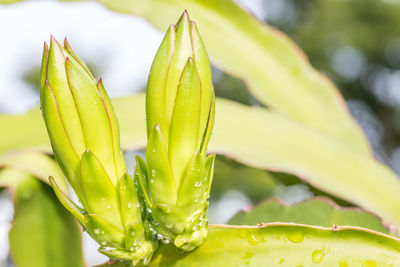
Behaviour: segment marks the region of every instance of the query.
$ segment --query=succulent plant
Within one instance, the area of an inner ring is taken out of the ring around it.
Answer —
[[[100,245],[99,251],[112,258],[123,260],[128,260],[134,265],[138,263],[147,264],[158,244],[147,227],[143,222],[136,189],[132,177],[128,174],[123,154],[120,148],[119,127],[111,102],[104,88],[101,80],[96,81],[83,61],[74,53],[66,40],[63,48],[52,36],[49,48],[45,42],[42,62],[41,79],[41,108],[55,157],[80,201],[81,207],[71,201],[64,192],[60,190],[51,178],[51,183],[60,201],[76,218],[84,228]]]
[[[190,251],[201,245],[207,235],[207,221],[208,198],[213,177],[214,155],[207,157],[206,152],[214,122],[214,91],[211,78],[211,71],[208,56],[195,23],[189,19],[186,10],[176,25],[170,26],[157,52],[151,68],[146,95],[147,136],[148,142],[146,153],[146,164],[141,158],[137,156],[137,168],[135,174],[141,193],[142,199],[147,208],[152,228],[164,242],[172,241],[181,250]]]

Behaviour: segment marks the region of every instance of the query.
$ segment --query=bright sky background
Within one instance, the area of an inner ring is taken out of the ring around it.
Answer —
[[[38,103],[38,97],[30,85],[21,80],[22,74],[30,69],[40,66],[43,42],[49,40],[50,33],[54,35],[61,43],[66,35],[74,50],[88,63],[97,67],[102,66],[98,71],[102,77],[106,87],[111,96],[119,96],[129,94],[144,87],[152,60],[163,34],[156,30],[143,19],[114,13],[95,2],[78,2],[64,3],[49,1],[29,1],[0,7],[0,111],[16,113],[22,112]]]

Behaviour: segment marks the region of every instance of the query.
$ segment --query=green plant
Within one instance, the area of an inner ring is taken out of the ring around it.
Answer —
[[[184,7],[189,8],[199,24],[211,55],[222,68],[246,80],[260,102],[270,105],[270,109],[248,107],[226,100],[216,98],[215,128],[209,144],[210,151],[232,157],[248,166],[225,165],[226,170],[221,174],[232,179],[240,179],[243,184],[256,177],[270,182],[263,184],[272,193],[283,189],[285,180],[277,173],[268,173],[255,167],[291,173],[328,194],[376,213],[380,218],[358,208],[342,208],[326,198],[318,198],[288,207],[278,201],[268,201],[250,211],[236,215],[229,223],[237,226],[213,226],[190,229],[201,221],[207,209],[205,196],[197,203],[195,194],[209,192],[214,156],[204,157],[212,126],[214,101],[208,63],[203,45],[186,15],[180,20],[175,36],[171,27],[156,56],[149,81],[146,101],[143,94],[115,100],[113,104],[121,127],[122,148],[143,147],[148,137],[146,165],[139,157],[134,178],[127,176],[123,159],[120,155],[118,126],[109,100],[101,83],[96,84],[83,62],[73,53],[68,44],[63,48],[53,40],[49,52],[45,47],[42,86],[43,111],[55,156],[86,211],[81,210],[66,197],[67,189],[62,173],[51,158],[38,153],[6,153],[0,157],[0,185],[18,189],[15,199],[22,206],[28,204],[22,193],[28,189],[40,196],[50,195],[47,185],[34,179],[32,175],[46,182],[48,175],[53,175],[52,185],[61,201],[100,244],[104,241],[108,248],[100,250],[111,258],[127,260],[110,262],[111,266],[147,263],[151,266],[318,266],[396,266],[400,264],[400,240],[393,236],[400,227],[399,207],[400,183],[389,169],[371,157],[368,143],[349,115],[334,87],[311,68],[289,41],[253,19],[228,0],[221,2],[198,0],[165,2],[152,0],[145,2],[133,1],[103,1],[111,8],[144,16],[159,27],[171,22]],[[49,146],[44,129],[33,130],[31,126],[41,122],[40,112],[36,109],[22,116],[0,116],[0,122],[10,126],[10,132],[29,131],[31,135],[25,140],[2,132],[3,138],[11,141],[0,145],[3,152],[21,148],[38,148],[48,152]],[[60,249],[41,240],[48,253],[56,257],[35,262],[32,266],[83,266],[79,249],[70,253],[75,262],[69,262],[63,251],[79,242],[79,233]],[[17,227],[11,232],[17,266],[25,267],[33,263],[24,261],[19,244],[25,235],[24,220],[29,221],[29,210],[16,216]],[[66,212],[60,218],[52,215],[46,223],[61,226],[51,231],[58,233],[78,229]],[[54,198],[40,197],[34,205],[46,203],[56,211],[59,207]],[[201,176],[180,175],[192,164],[200,167]],[[219,44],[222,33],[238,41],[227,47]],[[101,204],[103,192],[117,208],[111,209]],[[195,185],[205,172],[207,184],[196,192]],[[166,65],[176,67],[173,78],[167,78]],[[155,92],[166,83],[167,97]],[[58,103],[67,107],[66,117],[56,108]],[[68,94],[57,100],[57,91],[60,87]],[[137,206],[130,212],[128,203],[139,204],[152,212]],[[184,129],[175,139],[174,130],[177,125]],[[47,232],[40,220],[37,224],[42,234]],[[130,251],[134,241],[140,241],[141,245]],[[175,244],[160,243],[158,250],[156,238]],[[73,126],[60,127],[60,119]],[[188,110],[192,114],[188,120],[182,115]],[[153,187],[151,181],[153,168],[156,172]],[[178,253],[175,247],[192,252]],[[183,55],[181,60],[174,61],[175,55]],[[146,102],[147,133],[144,119]],[[30,257],[41,254],[39,248]],[[188,83],[190,91],[181,90]],[[243,49],[247,58],[239,57]],[[147,10],[163,10],[159,14]],[[184,203],[178,200],[182,192]],[[180,93],[187,93],[187,97],[180,97]],[[154,249],[154,257],[148,260]],[[139,193],[137,197],[134,182]]]

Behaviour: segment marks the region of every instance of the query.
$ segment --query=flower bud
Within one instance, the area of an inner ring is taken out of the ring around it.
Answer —
[[[208,200],[213,173],[214,155],[206,157],[206,151],[214,121],[214,92],[211,77],[210,63],[204,46],[195,23],[189,19],[186,10],[177,24],[170,26],[159,48],[152,65],[147,87],[146,102],[147,130],[148,144],[146,154],[147,165],[138,157],[137,162],[137,176],[145,203],[151,212],[152,228],[165,240],[173,240],[175,245],[182,250],[190,251],[199,246],[207,236],[207,222],[206,214],[208,207]]]
[[[134,264],[149,261],[157,244],[146,230],[142,220],[138,198],[132,177],[127,174],[127,170],[123,154],[120,148],[119,127],[109,98],[104,88],[101,80],[96,81],[85,64],[72,50],[66,40],[63,48],[52,36],[49,49],[45,43],[43,54],[41,76],[41,108],[55,157],[77,195],[83,207],[79,207],[74,203],[60,190],[51,178],[51,183],[60,201],[77,219],[88,232],[101,246],[99,251],[110,257],[130,261]]]

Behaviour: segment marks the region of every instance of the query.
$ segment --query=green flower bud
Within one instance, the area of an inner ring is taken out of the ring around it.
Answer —
[[[119,128],[111,102],[104,88],[101,80],[96,81],[85,64],[72,50],[66,40],[63,48],[52,36],[49,49],[45,42],[42,62],[41,79],[41,108],[55,157],[81,202],[82,208],[71,201],[58,187],[52,178],[51,183],[60,201],[77,219],[88,232],[101,246],[99,251],[112,258],[131,261],[133,264],[148,263],[157,244],[147,226],[143,223],[137,194],[132,177],[128,174],[123,154],[120,148]]]
[[[210,63],[204,46],[195,23],[189,19],[186,10],[177,24],[170,26],[159,48],[152,65],[148,83],[146,99],[147,130],[148,144],[146,154],[147,165],[138,157],[136,175],[142,192],[143,200],[151,212],[152,228],[166,241],[172,240],[177,247],[186,251],[190,251],[201,245],[207,235],[207,218],[208,200],[213,174],[214,155],[206,157],[206,151],[214,121],[214,90],[212,85]]]

